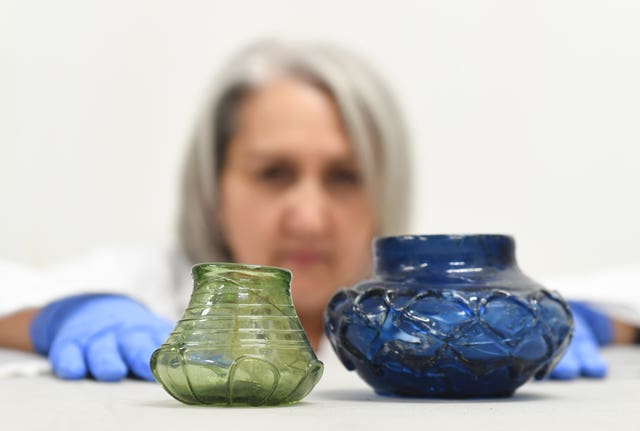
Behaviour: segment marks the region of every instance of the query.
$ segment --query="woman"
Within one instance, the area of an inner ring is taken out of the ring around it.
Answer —
[[[94,294],[77,295],[54,301],[42,309],[31,309],[0,319],[0,346],[36,351],[48,356],[56,375],[74,380],[90,375],[99,380],[118,381],[130,373],[152,381],[148,363],[151,352],[164,340],[173,325],[142,305],[139,300],[155,310],[160,299],[172,299],[182,307],[189,293],[184,288],[174,299],[177,284],[192,263],[208,261],[229,261],[285,267],[293,271],[292,297],[312,347],[319,349],[322,337],[322,315],[325,304],[337,288],[348,285],[367,273],[372,237],[407,232],[409,184],[408,152],[403,124],[394,103],[382,82],[372,70],[351,54],[330,46],[262,43],[239,54],[223,71],[198,120],[185,169],[180,225],[181,255],[157,259],[150,268],[138,265],[147,274],[165,270],[165,278],[148,289],[118,289],[129,296]],[[174,266],[176,277],[166,273],[166,268]]]

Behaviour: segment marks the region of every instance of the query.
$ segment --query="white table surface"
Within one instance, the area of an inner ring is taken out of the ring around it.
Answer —
[[[640,348],[615,348],[604,351],[611,366],[610,375],[604,380],[582,379],[570,382],[530,382],[521,387],[513,397],[504,399],[461,400],[405,399],[376,396],[354,373],[347,373],[338,362],[327,361],[323,378],[310,395],[297,405],[281,407],[204,407],[184,405],[170,397],[158,384],[129,380],[119,383],[103,383],[87,380],[71,382],[59,380],[42,369],[43,362],[38,358],[26,356],[17,359],[33,360],[32,370],[19,377],[8,365],[17,358],[16,353],[0,350],[0,372],[4,368],[5,377],[0,377],[0,430],[191,430],[358,430],[507,430],[511,431],[571,429],[580,430],[640,430]]]

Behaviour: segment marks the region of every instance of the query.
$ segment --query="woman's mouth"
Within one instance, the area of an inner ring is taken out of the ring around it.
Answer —
[[[299,249],[295,250],[286,251],[283,256],[285,262],[293,264],[294,266],[305,267],[314,265],[325,262],[327,260],[328,254],[325,252],[319,250],[307,249]]]

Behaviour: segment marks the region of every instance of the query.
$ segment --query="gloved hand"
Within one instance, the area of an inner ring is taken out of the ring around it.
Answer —
[[[54,373],[64,379],[81,379],[89,374],[99,381],[119,381],[126,377],[129,372],[136,376],[150,381],[154,380],[149,364],[151,354],[167,337],[173,326],[170,322],[154,314],[141,304],[125,296],[102,294],[83,294],[62,299],[48,304],[35,316],[30,325],[30,337],[35,350],[42,355],[48,355]]]
[[[573,338],[563,357],[550,374],[549,378],[565,380],[576,378],[580,376],[596,378],[603,378],[607,371],[607,365],[600,353],[600,347],[611,343],[613,339],[613,327],[609,318],[586,303],[569,301],[569,305],[572,311],[575,326]]]

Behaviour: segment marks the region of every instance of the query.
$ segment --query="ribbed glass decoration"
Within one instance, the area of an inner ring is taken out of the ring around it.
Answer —
[[[222,405],[276,405],[294,403],[304,398],[321,378],[324,366],[316,357],[304,332],[293,306],[290,294],[291,272],[280,268],[221,263],[207,263],[193,266],[194,289],[188,306],[179,322],[164,344],[151,357],[151,367],[156,379],[173,397],[187,404]]]

